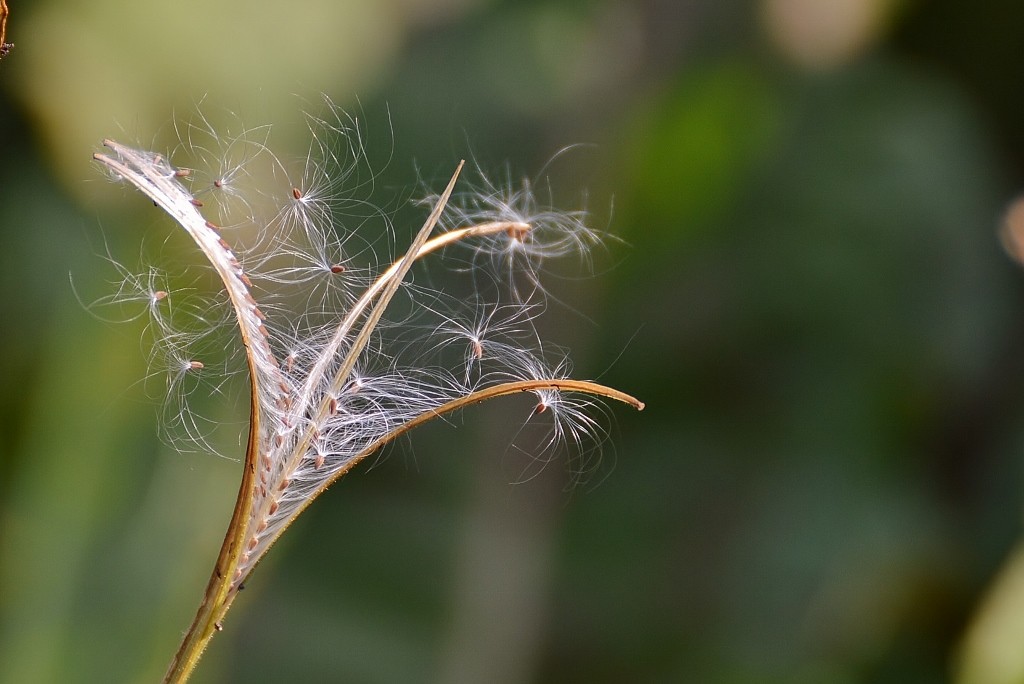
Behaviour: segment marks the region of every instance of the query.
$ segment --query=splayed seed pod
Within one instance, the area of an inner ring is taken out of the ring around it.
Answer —
[[[392,368],[389,372],[366,374],[382,353],[371,343],[413,263],[449,245],[475,240],[509,239],[522,242],[536,227],[513,216],[451,228],[433,237],[462,169],[462,163],[433,204],[429,215],[402,257],[379,271],[331,324],[303,337],[296,327],[288,349],[272,331],[280,323],[263,312],[254,295],[252,282],[262,274],[246,268],[228,239],[201,212],[205,205],[184,183],[197,177],[193,170],[174,169],[164,156],[105,140],[106,152],[93,155],[116,179],[128,181],[161,207],[188,233],[222,281],[241,338],[250,378],[250,420],[243,474],[233,515],[199,610],[166,675],[166,682],[182,682],[189,676],[212,635],[221,630],[223,618],[249,574],[288,525],[328,486],[377,449],[422,423],[487,399],[529,391],[538,395],[537,412],[548,411],[569,424],[556,428],[573,439],[591,429],[590,400],[574,402],[572,396],[601,396],[643,409],[643,404],[629,395],[591,382],[572,380],[550,369],[528,349],[512,343],[514,328],[529,320],[529,315],[512,315],[505,339],[485,326],[473,327],[464,381],[457,380],[457,374],[434,366]],[[315,221],[298,221],[306,238],[328,244]],[[335,260],[322,269],[337,279],[348,270]],[[290,199],[299,204],[310,198],[292,184]],[[206,371],[203,361],[186,361],[189,371]],[[263,276],[272,284],[280,275]],[[219,177],[210,186],[220,190]],[[284,213],[290,223],[297,215]]]

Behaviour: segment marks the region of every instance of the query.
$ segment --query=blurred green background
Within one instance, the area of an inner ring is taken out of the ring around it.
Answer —
[[[194,682],[227,682],[1024,682],[1024,278],[999,241],[1005,215],[1024,185],[1024,3],[944,0],[578,0],[571,2],[294,0],[260,9],[241,1],[9,0],[11,51],[0,72],[0,683],[157,681],[196,609],[233,503],[241,464],[204,453],[176,453],[159,440],[139,324],[111,325],[89,315],[74,292],[102,295],[110,274],[104,249],[131,264],[142,242],[181,241],[138,195],[108,183],[89,159],[103,137],[168,146],[176,117],[227,112],[249,125],[282,124],[276,151],[303,153],[301,108],[325,93],[366,122],[385,190],[443,176],[468,153],[484,167],[533,175],[565,144],[588,143],[551,169],[568,209],[587,190],[596,225],[622,237],[597,258],[596,278],[558,280],[553,291],[581,314],[556,306],[544,334],[572,348],[577,377],[601,379],[647,401],[643,414],[618,406],[601,462],[557,459],[524,484],[505,447],[524,408],[522,402],[473,408],[457,428],[430,425],[373,466],[357,469],[313,505],[255,573],[202,662]],[[219,407],[233,421],[244,406]]]

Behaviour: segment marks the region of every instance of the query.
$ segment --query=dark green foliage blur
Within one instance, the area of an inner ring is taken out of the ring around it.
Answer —
[[[836,7],[884,7],[856,49],[817,61],[788,51],[769,18],[800,1],[510,2],[390,3],[385,18],[404,30],[366,34],[380,54],[357,78],[354,65],[311,64],[296,27],[328,20],[317,2],[294,2],[254,37],[202,3],[177,3],[185,26],[215,32],[218,49],[256,39],[256,54],[281,68],[272,92],[255,66],[222,95],[200,69],[166,80],[199,41],[180,35],[182,51],[134,52],[165,16],[133,8],[120,27],[85,37],[66,55],[56,17],[86,23],[116,2],[9,1],[11,51],[0,69],[0,683],[157,681],[200,600],[234,501],[243,449],[225,445],[226,457],[173,451],[158,436],[160,376],[148,378],[142,321],[114,324],[90,315],[85,305],[113,288],[105,253],[134,264],[145,244],[168,257],[167,270],[198,264],[172,226],[133,192],[112,189],[88,159],[104,135],[149,144],[201,101],[231,108],[251,89],[269,112],[298,110],[322,91],[367,122],[369,158],[379,153],[377,187],[393,208],[400,244],[423,212],[405,203],[419,176],[436,190],[459,158],[469,155],[484,169],[534,175],[565,146],[547,169],[556,203],[574,210],[584,194],[596,226],[618,237],[594,254],[593,277],[571,259],[551,273],[552,302],[542,331],[571,350],[576,375],[623,389],[647,402],[643,413],[614,405],[602,450],[537,463],[507,447],[531,406],[521,399],[470,409],[454,423],[429,426],[340,481],[302,516],[254,575],[198,668],[195,682],[496,682],[501,683],[1024,682],[1024,582],[1019,555],[1024,482],[1024,275],[1000,242],[1004,213],[1024,187],[1024,4],[845,0]],[[208,403],[228,421],[245,420],[238,396]],[[377,5],[340,4],[354,19]],[[84,85],[47,87],[46,73]],[[70,133],[86,119],[110,128]],[[77,97],[76,111],[61,115],[61,99]],[[239,114],[251,125],[266,123],[255,110]],[[124,44],[132,64],[105,51]],[[139,91],[139,103],[109,94]]]

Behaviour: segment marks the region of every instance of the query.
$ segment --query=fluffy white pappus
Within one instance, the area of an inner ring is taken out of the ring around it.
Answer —
[[[214,445],[219,441],[238,442],[236,425],[231,430],[221,429],[225,421],[223,403],[234,403],[241,394],[239,381],[244,381],[245,355],[235,342],[237,337],[231,309],[224,292],[210,292],[208,278],[173,276],[162,268],[147,264],[131,269],[113,257],[107,245],[102,256],[114,274],[108,281],[108,293],[86,302],[72,280],[72,288],[84,308],[98,320],[113,323],[141,322],[140,339],[147,362],[147,371],[140,382],[149,397],[159,404],[159,433],[162,441],[176,450],[184,452],[202,451],[221,453]],[[155,258],[141,248],[139,261],[144,264]]]
[[[193,195],[204,203],[206,214],[223,229],[252,228],[258,224],[257,218],[262,211],[261,182],[274,158],[267,146],[271,131],[270,125],[247,127],[238,119],[228,131],[219,131],[205,115],[198,111],[191,118],[174,124],[178,142],[172,154],[187,173],[183,178]]]
[[[533,358],[541,347],[534,320],[542,314],[546,306],[543,302],[525,303],[500,303],[477,299],[466,301],[437,297],[435,301],[421,307],[421,312],[430,312],[433,323],[413,328],[410,339],[406,343],[409,349],[417,352],[419,362],[437,364],[450,370],[470,391],[486,385],[490,372],[521,366],[520,356]]]
[[[158,395],[162,400],[160,414],[160,435],[165,443],[179,452],[192,452],[212,453],[227,458],[237,458],[237,455],[223,453],[219,445],[229,441],[237,442],[245,427],[243,422],[224,414],[223,407],[237,405],[238,384],[234,380],[241,379],[243,369],[232,364],[231,360],[196,352],[194,341],[181,335],[162,338],[161,348],[152,355],[148,380],[152,380],[155,387],[163,390]]]
[[[381,374],[355,373],[340,391],[325,391],[326,411],[323,417],[284,427],[284,432],[275,435],[263,465],[266,476],[261,472],[253,516],[256,541],[253,557],[278,534],[328,481],[373,450],[397,429],[465,394],[464,387],[438,369],[404,368]]]
[[[130,269],[112,256],[107,245],[103,257],[112,269],[115,276],[107,281],[108,293],[86,302],[75,286],[73,278],[71,282],[74,293],[83,307],[99,320],[115,323],[126,323],[142,319],[146,319],[146,330],[151,326],[159,333],[172,330],[169,313],[171,284],[167,273],[161,269],[151,265],[135,270]]]
[[[524,482],[535,476],[556,457],[568,455],[573,487],[586,479],[602,460],[611,416],[605,403],[588,393],[566,391],[550,388],[531,391],[537,402],[523,420],[510,448],[528,456],[527,463],[515,478],[515,482]],[[518,380],[537,380],[555,378],[569,378],[572,373],[571,361],[564,351],[548,349],[548,354],[560,354],[556,363],[545,362],[543,353],[510,355],[506,367],[496,372],[490,382],[499,382],[505,379]]]
[[[551,199],[552,191],[546,179],[540,181],[548,200],[542,200],[537,193],[537,182],[528,178],[515,179],[509,168],[497,176],[488,175],[479,165],[474,165],[474,178],[466,179],[462,190],[453,194],[442,224],[444,230],[456,230],[463,227],[492,222],[503,224],[504,229],[460,245],[471,252],[471,268],[487,264],[514,285],[517,278],[524,278],[530,287],[525,298],[546,291],[540,277],[547,261],[568,257],[575,258],[586,271],[592,270],[592,250],[603,245],[610,236],[591,227],[590,216],[584,204],[577,210],[563,210],[554,207]],[[419,201],[428,205],[436,201],[436,195],[429,193]]]
[[[345,113],[325,97],[322,115],[307,114],[306,121],[310,140],[305,158],[295,165],[279,162],[275,170],[284,186],[282,194],[285,198],[272,222],[284,236],[299,232],[312,243],[321,242],[335,231],[336,222],[342,215],[357,218],[380,213],[380,208],[371,200],[378,172],[371,165],[364,146],[365,133],[358,118]]]

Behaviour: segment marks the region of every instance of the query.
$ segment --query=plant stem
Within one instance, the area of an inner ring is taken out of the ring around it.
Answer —
[[[259,415],[255,388],[253,386],[248,443],[244,469],[234,510],[215,565],[201,604],[191,625],[164,677],[164,684],[179,684],[187,681],[213,635],[222,628],[221,623],[237,592],[237,588],[233,586],[241,552],[241,545],[246,535],[253,492],[258,449]]]

